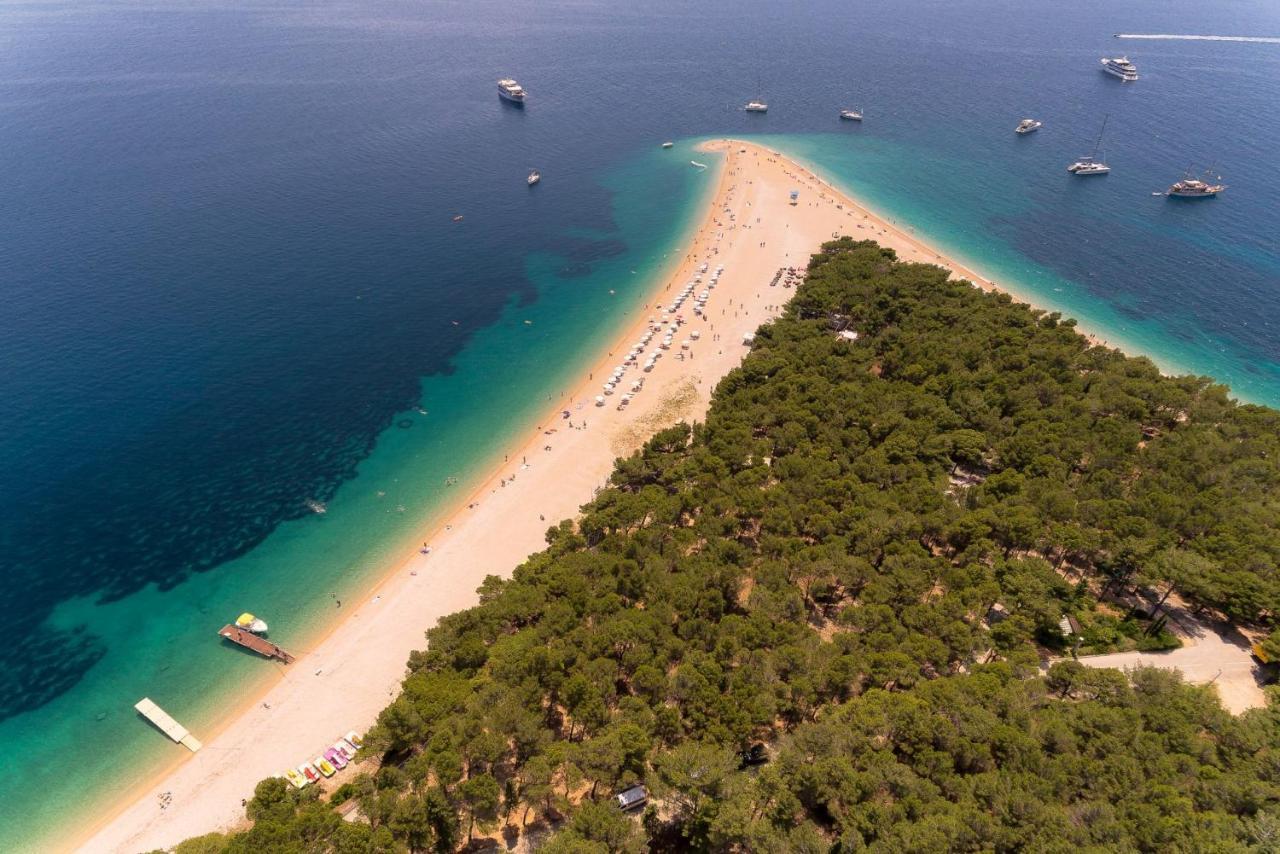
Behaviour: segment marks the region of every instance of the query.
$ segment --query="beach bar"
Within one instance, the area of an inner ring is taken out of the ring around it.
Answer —
[[[232,624],[227,624],[219,630],[219,635],[232,642],[255,652],[269,659],[276,659],[286,664],[294,662],[294,657],[277,645],[251,632],[242,629]]]
[[[135,709],[174,741],[186,747],[193,752],[200,750],[202,746],[201,742],[171,716],[150,699],[145,697],[135,704]]]

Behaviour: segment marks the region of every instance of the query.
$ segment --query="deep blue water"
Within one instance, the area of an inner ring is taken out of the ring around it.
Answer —
[[[1280,44],[1115,41],[1114,31],[1280,36],[1280,6],[1272,2],[993,3],[970,0],[889,3],[549,2],[192,3],[29,2],[0,5],[0,571],[10,598],[0,664],[0,769],[51,767],[114,720],[119,751],[130,749],[132,691],[183,680],[155,662],[172,635],[128,639],[120,624],[190,622],[192,602],[261,585],[260,597],[316,614],[330,586],[361,581],[384,532],[344,505],[384,491],[399,471],[483,455],[512,427],[491,415],[535,412],[543,380],[562,374],[631,303],[605,296],[656,271],[700,194],[695,173],[654,150],[662,139],[762,133],[1022,293],[1075,314],[1105,337],[1151,354],[1164,366],[1218,376],[1249,400],[1280,404],[1280,147]],[[38,807],[102,790],[111,762],[96,770],[32,780],[0,774],[7,848],[27,845],[52,819]],[[1218,170],[1231,188],[1217,200],[1187,204],[1154,197],[1189,165]],[[1110,177],[1072,180],[1063,167],[1089,148],[1105,114]],[[1098,72],[1098,56],[1123,51],[1137,62],[1144,79],[1125,85]],[[495,79],[514,74],[532,93],[524,111],[498,102]],[[226,683],[213,680],[174,703],[209,708]],[[424,490],[404,498],[409,516],[424,519],[441,496]],[[1011,127],[1026,114],[1046,122],[1038,134],[1015,138]],[[767,116],[743,115],[739,105],[758,94],[772,103]],[[855,104],[867,113],[862,125],[839,124],[836,111]],[[535,165],[546,177],[531,193],[522,178]],[[331,504],[321,525],[308,500]],[[536,334],[517,320],[537,314]]]

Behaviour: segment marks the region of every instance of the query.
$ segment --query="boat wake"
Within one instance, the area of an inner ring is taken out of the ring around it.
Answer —
[[[1163,34],[1129,34],[1117,33],[1114,37],[1122,39],[1153,40],[1181,40],[1238,42],[1276,44],[1280,44],[1280,37],[1260,37],[1238,36]]]

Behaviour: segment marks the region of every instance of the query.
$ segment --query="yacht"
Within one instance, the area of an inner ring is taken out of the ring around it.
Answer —
[[[1112,58],[1102,58],[1100,62],[1104,72],[1128,82],[1137,81],[1139,77],[1136,67],[1126,56]]]
[[[840,120],[860,121],[863,119],[863,115],[860,111],[849,109],[845,109],[840,112]]]
[[[513,79],[503,79],[498,81],[498,90],[501,98],[510,102],[518,104],[524,104],[527,92]]]
[[[530,186],[537,184],[541,178],[540,173],[536,170],[532,170],[527,177],[527,184]]]
[[[1019,134],[1027,134],[1036,131],[1042,127],[1042,122],[1034,119],[1024,118],[1019,123],[1014,131]]]
[[[768,109],[768,104],[759,100],[753,100],[746,103],[745,110],[748,112],[754,112],[765,113]]]
[[[1170,186],[1167,192],[1168,197],[1181,198],[1212,198],[1227,187],[1222,184],[1211,184],[1204,180],[1191,177],[1188,173],[1186,177]]]
[[[1081,158],[1067,167],[1068,171],[1074,174],[1083,176],[1107,174],[1111,171],[1109,166],[1099,156],[1100,144],[1109,116],[1105,116],[1103,124],[1093,150],[1090,155]]]

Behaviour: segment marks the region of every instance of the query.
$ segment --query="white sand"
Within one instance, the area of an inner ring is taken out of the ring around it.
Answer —
[[[86,828],[66,846],[90,851],[133,852],[171,846],[185,838],[244,825],[242,802],[260,780],[315,757],[346,730],[366,730],[397,691],[410,651],[425,646],[424,631],[441,617],[475,604],[477,587],[487,574],[507,575],[528,556],[542,549],[546,530],[561,519],[574,517],[609,475],[616,457],[635,449],[651,432],[681,420],[701,420],[716,383],[744,357],[743,336],[773,316],[795,292],[769,283],[780,266],[803,268],[822,242],[839,235],[873,239],[898,251],[900,258],[942,264],[985,287],[991,284],[942,258],[912,236],[869,213],[803,168],[753,144],[725,141],[707,145],[727,153],[717,193],[682,265],[651,301],[667,305],[703,262],[726,268],[707,305],[707,322],[695,317],[691,300],[680,311],[688,322],[650,374],[634,367],[625,372],[624,391],[636,377],[645,377],[645,388],[623,412],[616,408],[621,394],[610,395],[604,408],[593,405],[603,381],[641,335],[650,312],[620,338],[581,381],[567,406],[572,418],[563,421],[558,404],[528,441],[439,527],[422,533],[433,552],[408,555],[316,648],[288,668],[285,678],[205,741],[205,748],[180,764],[94,828]],[[681,342],[693,328],[701,333],[684,362],[676,358]],[[788,203],[791,189],[800,190],[798,205]],[[162,811],[159,797],[171,794],[171,805]],[[354,775],[348,770],[335,777],[337,783]]]

